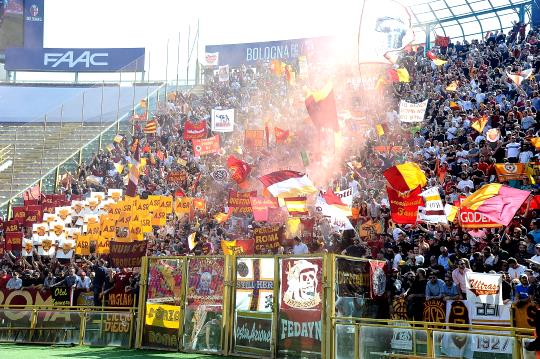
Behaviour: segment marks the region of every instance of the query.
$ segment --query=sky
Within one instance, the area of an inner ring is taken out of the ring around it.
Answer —
[[[44,47],[146,47],[146,68],[149,73],[149,80],[162,80],[166,78],[167,42],[169,42],[169,62],[167,79],[176,78],[178,57],[178,38],[180,32],[180,52],[179,69],[181,79],[186,78],[187,46],[188,32],[191,27],[190,41],[192,44],[199,20],[200,28],[199,57],[204,59],[204,45],[280,40],[327,35],[352,34],[358,29],[361,7],[361,1],[280,0],[266,1],[231,0],[227,1],[208,0],[204,1],[164,0],[143,1],[139,0],[45,0],[45,9]],[[20,74],[17,78],[37,77],[42,74]],[[195,49],[190,67],[194,66],[197,50]],[[57,77],[74,75],[48,74]],[[80,75],[81,80],[86,76],[95,75]],[[114,78],[118,75],[109,75]]]

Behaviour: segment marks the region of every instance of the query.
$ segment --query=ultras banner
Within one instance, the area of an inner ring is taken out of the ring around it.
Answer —
[[[214,310],[221,311],[223,302],[224,276],[224,258],[194,258],[189,260],[188,273],[188,288],[187,297],[188,307],[194,308],[204,305],[209,310]]]
[[[321,352],[322,322],[322,280],[323,262],[322,258],[308,258],[304,259],[283,259],[281,263],[280,313],[278,327],[278,348],[280,352],[293,353],[297,354],[309,352],[317,354]]]

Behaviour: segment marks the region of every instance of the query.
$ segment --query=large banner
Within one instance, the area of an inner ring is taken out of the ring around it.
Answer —
[[[262,354],[271,357],[272,317],[271,313],[258,313],[238,311],[236,315],[236,324],[234,336],[235,343],[234,347],[236,352],[241,353],[245,353]]]
[[[145,48],[31,48],[6,48],[5,69],[9,71],[31,71],[54,72],[116,72],[120,71],[131,72],[140,72],[144,71],[145,54]]]
[[[251,204],[250,197],[256,197],[258,191],[242,192],[238,192],[233,190],[229,190],[229,200],[228,204],[234,214],[252,214],[252,208]]]
[[[402,100],[400,101],[399,116],[401,122],[410,122],[408,123],[417,122],[421,122],[423,121],[428,102],[428,99],[422,102],[416,103],[410,103]]]
[[[289,64],[293,62],[302,55],[307,57],[311,62],[316,56],[326,57],[331,53],[335,53],[327,50],[333,45],[333,38],[329,37],[319,37],[315,38],[308,38],[263,42],[234,44],[214,45],[205,46],[206,58],[207,65],[228,65],[232,67],[237,67],[241,65],[255,65],[262,61],[281,60]]]
[[[187,299],[188,307],[194,308],[202,306],[206,306],[206,310],[213,311],[221,311],[223,302],[224,276],[224,258],[199,258],[195,257],[189,260],[188,273],[188,288]]]
[[[211,114],[211,130],[215,132],[234,132],[234,126],[235,116],[234,109],[228,109],[224,110],[212,109]]]
[[[322,329],[322,298],[323,294],[322,281],[323,262],[322,258],[307,258],[305,259],[282,259],[280,269],[281,277],[279,321],[278,326],[278,350],[282,353],[293,353],[298,354],[307,352],[316,353],[321,353]]]
[[[254,228],[253,231],[255,242],[255,253],[266,253],[269,251],[273,251],[280,246],[281,226],[279,225],[275,225],[267,227]]]
[[[503,305],[502,292],[502,278],[500,274],[495,274],[471,272],[467,272],[465,276],[466,282],[466,288],[467,300],[472,303],[480,303],[496,305]]]
[[[276,208],[277,206],[274,200],[262,197],[250,197],[250,201],[254,218],[257,221],[268,221],[269,208]]]
[[[147,303],[159,303],[180,305],[180,294],[182,290],[183,277],[182,272],[182,263],[177,259],[165,259],[151,258],[148,266]]]
[[[163,327],[164,328],[179,329],[180,319],[180,308],[177,306],[161,304],[147,304],[146,307],[145,324],[151,326]]]
[[[361,298],[370,296],[370,270],[371,266],[368,260],[356,260],[341,258],[336,258],[336,277],[335,281],[337,296],[341,298],[345,297],[352,298]]]
[[[274,282],[274,258],[238,258],[236,268],[237,278],[236,299],[236,303],[235,307],[237,311],[245,311],[268,312],[272,311]]]
[[[498,164],[495,164],[495,167],[498,179],[499,182],[503,182],[511,180],[522,180],[527,178],[526,168],[526,164],[522,163],[502,163]]]
[[[130,267],[140,267],[142,258],[146,253],[147,246],[148,240],[142,240],[144,241],[127,242],[120,242],[110,241],[109,244],[110,248],[110,252],[109,257],[113,266],[123,268]]]

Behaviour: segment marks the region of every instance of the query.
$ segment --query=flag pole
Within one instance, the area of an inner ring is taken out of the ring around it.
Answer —
[[[190,59],[189,52],[190,34],[190,24],[188,27],[188,31],[187,48],[187,55],[186,74],[186,86],[189,85],[189,65]]]
[[[179,77],[179,70],[180,52],[180,46],[181,34],[182,33],[178,32],[177,55],[176,74],[176,85],[175,92],[178,93]]]
[[[166,52],[166,57],[165,76],[165,98],[167,98],[168,77],[169,56],[169,38],[167,39]]]

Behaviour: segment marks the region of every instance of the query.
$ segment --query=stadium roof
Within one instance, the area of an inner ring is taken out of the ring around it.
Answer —
[[[529,22],[532,2],[537,0],[431,0],[404,0],[404,4],[408,6],[411,12],[412,21],[419,40],[426,39],[433,41],[436,35],[451,37],[454,41],[465,40],[470,40],[483,37],[489,31],[501,30],[507,33],[512,26],[512,22],[520,21]]]

